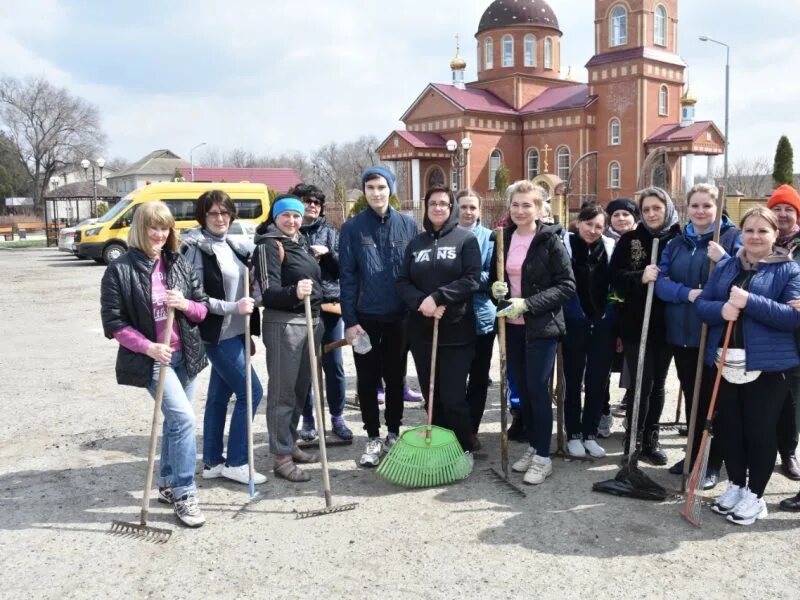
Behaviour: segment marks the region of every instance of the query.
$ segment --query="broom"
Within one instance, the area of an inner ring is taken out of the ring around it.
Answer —
[[[432,425],[433,421],[434,390],[436,375],[436,362],[439,319],[434,320],[428,403],[427,425],[420,426],[406,431],[402,434],[380,465],[376,472],[378,477],[389,483],[408,488],[423,488],[449,484],[468,477],[471,471],[468,461],[454,433],[447,429]]]
[[[712,425],[714,412],[724,364],[732,331],[735,321],[729,321],[727,326],[714,386],[706,418],[704,430],[698,452],[698,460],[696,460],[688,482],[688,491],[683,508],[678,512],[695,527],[701,527],[701,502],[698,493],[703,488],[706,469],[708,463],[713,432]]]

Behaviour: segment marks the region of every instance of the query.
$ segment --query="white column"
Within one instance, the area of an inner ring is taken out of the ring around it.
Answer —
[[[412,159],[411,164],[411,183],[412,191],[411,189],[413,205],[415,209],[419,208],[421,199],[421,192],[420,163],[419,159]]]
[[[684,167],[683,171],[684,175],[684,193],[688,193],[689,189],[694,185],[694,154],[688,154],[684,156]]]
[[[707,155],[707,173],[708,183],[712,184],[716,183],[715,179],[716,161],[717,155]]]

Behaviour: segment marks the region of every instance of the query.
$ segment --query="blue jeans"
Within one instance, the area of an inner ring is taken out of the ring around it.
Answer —
[[[325,378],[325,393],[330,413],[332,417],[342,416],[344,410],[346,385],[343,362],[342,349],[338,349],[323,355],[323,367]],[[321,345],[325,345],[343,338],[344,334],[344,326],[342,318],[338,315],[329,313],[320,312],[324,329]],[[304,418],[309,418],[313,416],[313,388],[309,393],[302,413]]]
[[[539,338],[526,340],[525,326],[508,324],[506,328],[507,366],[519,388],[520,406],[524,427],[529,439],[530,446],[536,448],[536,455],[545,458],[549,457],[553,420],[553,413],[549,387],[549,382],[552,375],[557,348],[558,338]]]
[[[595,438],[603,410],[614,353],[615,343],[613,317],[592,321],[585,319],[566,319],[567,334],[563,340],[564,373],[566,382],[564,403],[566,428],[569,439],[580,439],[587,440]],[[581,391],[582,383],[585,390],[585,399],[581,410]]]
[[[245,352],[250,350],[248,342],[246,345],[244,335],[220,341],[217,345],[206,345],[206,352],[212,367],[209,383],[204,419],[203,462],[210,467],[225,462],[234,468],[248,463],[247,442],[247,412],[245,358]],[[229,400],[233,393],[237,397],[232,416],[228,437],[227,460],[222,454],[223,438]],[[254,416],[263,395],[262,386],[255,372],[251,367],[252,408]]]
[[[178,351],[173,353],[170,368],[166,372],[162,403],[162,412],[164,416],[159,476],[157,480],[158,487],[171,487],[177,498],[187,494],[194,494],[196,490],[194,480],[196,457],[195,417],[191,404],[196,385],[196,379],[189,380],[182,352]],[[156,361],[154,365],[152,378],[148,390],[154,399],[161,365]]]

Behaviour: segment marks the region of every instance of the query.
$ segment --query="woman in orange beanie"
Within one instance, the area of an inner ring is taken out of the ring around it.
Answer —
[[[785,402],[780,416],[777,433],[778,448],[781,459],[781,472],[790,479],[800,480],[800,464],[796,456],[796,452],[798,444],[798,432],[795,416],[798,401],[800,401],[800,367],[788,373],[792,393],[789,394]],[[783,184],[776,189],[768,201],[767,206],[778,219],[779,235],[776,245],[789,251],[796,263],[800,264],[800,251],[796,250],[800,242],[800,225],[798,225],[798,215],[800,215],[800,195],[791,185]]]

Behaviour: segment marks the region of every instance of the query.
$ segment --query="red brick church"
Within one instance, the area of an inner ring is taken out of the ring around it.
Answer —
[[[595,0],[595,55],[587,62],[588,83],[578,83],[562,75],[561,55],[562,35],[555,11],[543,0],[494,0],[485,11],[476,30],[478,81],[464,83],[465,60],[458,54],[451,62],[452,84],[430,83],[401,117],[406,129],[393,131],[377,149],[381,159],[404,175],[407,192],[416,205],[426,188],[436,183],[473,188],[484,195],[495,188],[495,174],[502,164],[509,170],[509,181],[526,178],[536,181],[551,195],[565,189],[573,208],[586,198],[595,197],[604,202],[620,196],[632,196],[641,185],[657,184],[679,193],[693,180],[698,161],[705,158],[712,173],[714,158],[724,152],[724,137],[712,121],[694,121],[695,100],[689,95],[685,77],[686,64],[678,54],[678,0]],[[450,160],[454,140],[458,148],[452,155],[462,158],[462,170]]]

